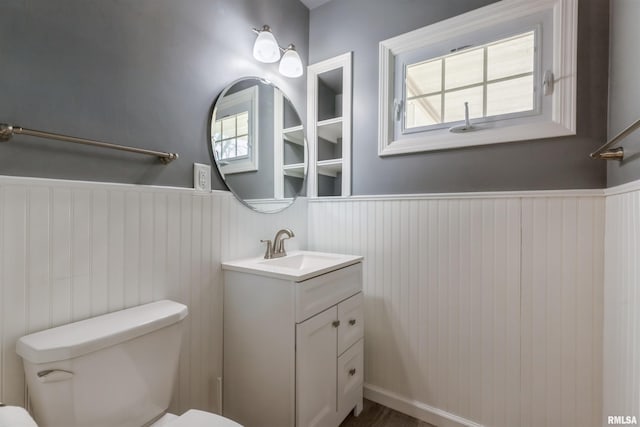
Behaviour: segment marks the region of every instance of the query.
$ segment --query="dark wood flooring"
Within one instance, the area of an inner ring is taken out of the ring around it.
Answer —
[[[340,427],[434,427],[433,425],[419,420],[381,405],[365,399],[363,411],[358,417],[354,417],[352,412],[341,424]]]

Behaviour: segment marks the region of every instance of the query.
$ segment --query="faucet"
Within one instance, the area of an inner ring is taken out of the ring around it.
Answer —
[[[272,242],[271,240],[261,240],[262,243],[266,243],[267,245],[264,258],[266,259],[277,258],[286,256],[286,251],[284,245],[284,240],[294,237],[296,237],[292,230],[288,229],[280,229],[276,234]]]

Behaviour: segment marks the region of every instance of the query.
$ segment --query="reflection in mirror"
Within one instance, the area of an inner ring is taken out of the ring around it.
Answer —
[[[259,212],[277,212],[291,205],[297,196],[305,194],[306,185],[307,155],[306,141],[301,119],[290,101],[278,87],[263,79],[249,77],[235,81],[222,92],[215,104],[211,119],[211,150],[219,172],[228,187],[241,202]]]

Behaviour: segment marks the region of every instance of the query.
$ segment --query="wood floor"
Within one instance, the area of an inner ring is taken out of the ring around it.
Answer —
[[[365,399],[363,411],[358,417],[354,417],[352,413],[341,423],[340,427],[433,427],[435,426],[398,412],[386,407]]]

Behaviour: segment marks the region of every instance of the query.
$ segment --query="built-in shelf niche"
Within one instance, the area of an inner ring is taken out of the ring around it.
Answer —
[[[290,102],[286,102],[279,90],[275,96],[274,106],[276,113],[274,127],[274,165],[275,175],[274,193],[276,199],[285,199],[293,197],[297,194],[306,195],[303,190],[306,168],[307,153],[305,147],[305,138],[304,129],[301,121]]]
[[[351,195],[351,141],[352,79],[352,56],[351,52],[308,66],[308,110],[309,168],[308,193],[310,197],[334,196],[343,197]]]

